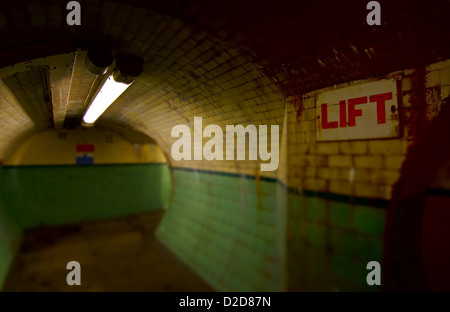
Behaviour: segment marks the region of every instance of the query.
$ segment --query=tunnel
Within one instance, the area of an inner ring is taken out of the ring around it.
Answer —
[[[450,231],[450,122],[450,29],[447,24],[449,1],[380,1],[380,24],[368,24],[368,1],[274,1],[174,0],[88,1],[18,0],[1,2],[0,17],[0,289],[6,291],[210,291],[257,292],[450,291],[450,248],[446,242]],[[86,122],[86,115],[110,79],[127,86],[94,122]],[[76,261],[81,269],[81,285],[69,285],[70,261]]]

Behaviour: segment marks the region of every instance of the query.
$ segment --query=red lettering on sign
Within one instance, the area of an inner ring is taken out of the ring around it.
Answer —
[[[76,147],[77,152],[80,153],[91,153],[95,151],[95,145],[91,144],[77,144]]]
[[[328,122],[327,105],[326,103],[321,105],[322,121],[322,129],[338,128],[338,121]]]
[[[356,126],[356,117],[358,116],[362,116],[362,110],[360,109],[355,109],[355,105],[368,103],[367,102],[367,97],[360,97],[358,98],[349,99],[348,102],[348,118],[349,120],[347,125],[351,127]]]
[[[390,93],[386,93],[375,95],[369,96],[370,102],[376,102],[377,104],[377,124],[382,124],[386,123],[386,116],[385,101],[393,99],[392,98],[392,92],[388,92]]]
[[[346,106],[346,102],[345,100],[341,100],[339,103],[340,111],[340,127],[342,128],[347,126],[347,117]]]

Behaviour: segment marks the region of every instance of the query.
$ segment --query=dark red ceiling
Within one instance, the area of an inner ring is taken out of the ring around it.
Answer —
[[[177,18],[212,35],[239,46],[242,52],[250,55],[263,66],[265,73],[274,79],[286,95],[304,92],[339,83],[383,74],[401,69],[423,65],[448,58],[450,54],[450,1],[408,1],[388,0],[380,1],[382,26],[369,26],[366,22],[366,0],[317,1],[195,0],[126,1],[138,7],[148,7],[157,12]],[[117,45],[121,44],[101,32],[98,18],[99,10],[105,2],[124,3],[118,0],[99,0],[79,1],[82,7],[82,26],[70,27],[64,22],[67,11],[64,5],[69,1],[34,1],[36,10],[43,10],[46,20],[45,26],[36,27],[31,24],[33,11],[23,0],[14,0],[2,2],[0,20],[1,24],[0,67],[32,58],[69,51],[91,40],[103,39]],[[113,11],[111,15],[112,22],[121,17],[120,11]],[[62,22],[54,22],[53,17],[59,14],[64,17]]]

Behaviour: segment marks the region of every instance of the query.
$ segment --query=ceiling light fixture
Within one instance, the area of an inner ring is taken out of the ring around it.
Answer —
[[[128,83],[118,82],[114,79],[114,75],[110,75],[106,80],[102,87],[89,107],[83,118],[83,122],[87,124],[93,124],[104,111],[132,84],[132,82]]]
[[[115,70],[107,78],[89,106],[83,118],[83,124],[87,126],[92,126],[94,123],[115,100],[134,82],[135,78],[141,74],[143,70],[143,62],[139,60],[127,58],[122,56],[117,56],[115,60]],[[102,64],[92,56],[94,53],[88,54],[86,65],[91,72],[98,74],[105,73],[107,68],[103,67],[112,61],[109,59]],[[106,52],[102,54],[108,56]]]

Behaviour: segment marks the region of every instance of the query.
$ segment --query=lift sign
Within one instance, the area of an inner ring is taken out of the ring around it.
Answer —
[[[345,140],[380,138],[399,137],[399,125],[397,95],[397,87],[396,80],[390,79],[377,81],[364,83],[321,93],[317,99],[316,133],[318,141]]]

